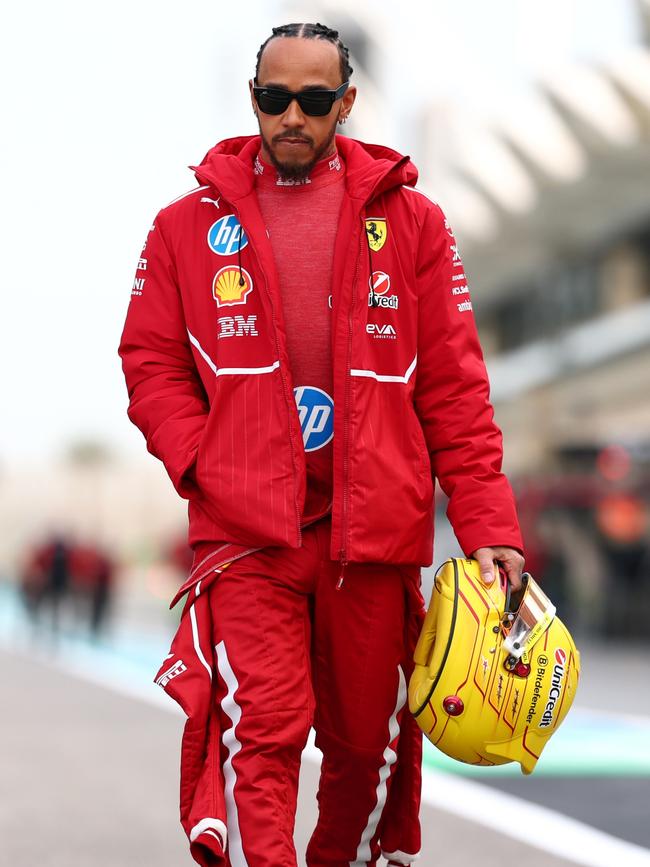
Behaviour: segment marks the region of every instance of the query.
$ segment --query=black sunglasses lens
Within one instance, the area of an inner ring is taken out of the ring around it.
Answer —
[[[261,111],[267,114],[276,115],[282,114],[288,107],[291,99],[290,95],[281,91],[259,91],[256,96],[259,107]]]
[[[298,101],[301,108],[304,113],[310,116],[324,116],[328,114],[332,107],[333,103],[332,97],[328,93],[309,92],[301,94],[298,98]]]

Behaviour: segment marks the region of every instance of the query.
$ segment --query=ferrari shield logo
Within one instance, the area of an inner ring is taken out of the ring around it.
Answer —
[[[366,231],[370,248],[376,253],[383,247],[387,237],[387,224],[385,218],[370,218],[365,221]]]

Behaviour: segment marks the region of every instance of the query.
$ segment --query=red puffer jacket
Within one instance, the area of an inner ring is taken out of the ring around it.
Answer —
[[[440,208],[413,188],[418,174],[410,160],[388,149],[337,136],[338,152],[346,164],[346,185],[335,246],[332,287],[332,345],[334,364],[334,471],[331,555],[333,559],[427,565],[432,561],[434,477],[449,497],[448,515],[465,554],[487,545],[522,546],[511,488],[501,472],[502,446],[489,401],[488,384],[457,244]],[[270,545],[300,546],[306,471],[301,424],[294,398],[276,269],[253,186],[259,137],[229,139],[214,147],[195,171],[200,186],[163,209],[156,218],[140,259],[120,348],[130,400],[129,417],[145,434],[149,450],[163,461],[179,494],[189,500],[190,545],[223,540],[254,548]]]

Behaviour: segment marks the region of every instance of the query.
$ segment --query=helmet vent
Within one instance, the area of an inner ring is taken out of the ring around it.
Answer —
[[[458,716],[464,711],[464,705],[462,700],[458,696],[452,695],[454,696],[447,696],[443,701],[443,707],[447,714],[451,716]]]

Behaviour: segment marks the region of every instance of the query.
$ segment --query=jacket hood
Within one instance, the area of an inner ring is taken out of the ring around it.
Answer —
[[[350,196],[365,202],[387,190],[405,184],[414,187],[419,173],[409,158],[387,147],[366,143],[344,136],[336,135],[337,149],[346,166],[346,183]],[[260,149],[260,135],[224,139],[209,150],[198,166],[191,166],[199,183],[212,185],[229,200],[233,201],[250,194],[254,187],[254,160]]]

